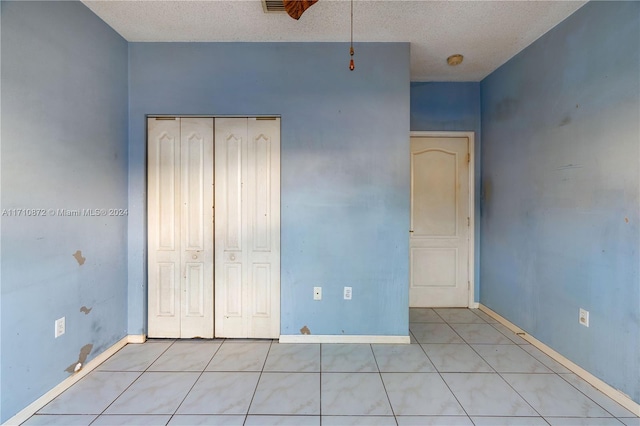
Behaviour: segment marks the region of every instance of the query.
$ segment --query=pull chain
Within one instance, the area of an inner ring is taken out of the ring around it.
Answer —
[[[350,55],[351,57],[349,65],[349,68],[352,72],[355,68],[354,60],[353,58],[354,54],[353,41],[353,0],[351,0],[351,28],[350,49]]]

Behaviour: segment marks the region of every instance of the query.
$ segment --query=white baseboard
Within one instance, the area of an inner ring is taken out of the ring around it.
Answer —
[[[128,335],[127,338],[127,343],[134,344],[140,344],[145,343],[147,339],[147,335]]]
[[[67,378],[8,420],[2,425],[19,425],[26,421],[38,411],[58,396],[92,371],[114,354],[129,343],[131,337],[138,339],[140,336],[126,336],[106,350],[84,365],[82,369]]]
[[[376,344],[410,344],[410,336],[366,335],[281,335],[279,339],[279,343],[353,343]]]
[[[479,304],[479,309],[499,322],[539,349],[544,353],[586,381],[594,387],[636,415],[640,417],[640,405],[634,401],[626,394],[614,388],[557,352],[524,331],[486,306]]]

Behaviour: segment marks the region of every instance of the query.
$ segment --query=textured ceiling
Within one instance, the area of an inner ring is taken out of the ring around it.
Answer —
[[[411,43],[411,81],[479,81],[586,3],[582,1],[454,1],[355,0],[354,5],[354,42],[375,42],[403,41]],[[297,21],[282,13],[264,13],[260,0],[210,0],[206,1],[176,0],[157,1],[149,0],[83,0],[86,5],[127,40],[134,42],[172,41],[191,42],[302,42],[349,41],[349,26],[350,2],[346,0],[320,0]],[[464,62],[455,68],[446,65],[446,57],[456,53],[464,54]]]

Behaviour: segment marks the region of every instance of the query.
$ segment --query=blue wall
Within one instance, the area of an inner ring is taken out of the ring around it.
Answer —
[[[475,177],[474,196],[475,204],[474,209],[475,237],[474,254],[475,263],[474,284],[474,294],[475,302],[479,301],[480,287],[480,240],[481,236],[480,227],[480,202],[481,174],[481,119],[480,82],[411,82],[410,123],[411,131],[457,131],[474,132]]]
[[[129,252],[129,333],[144,334],[146,317],[145,156],[145,114],[254,115],[277,114],[282,116],[281,161],[281,334],[299,334],[302,327],[307,326],[312,334],[379,335],[408,335],[409,130],[409,45],[405,43],[364,43],[356,46],[356,71],[348,71],[348,44],[337,43],[130,43]],[[312,301],[313,286],[323,286],[323,301]],[[353,300],[344,302],[342,295],[343,286],[353,286]]]
[[[126,335],[126,303],[126,219],[121,217],[11,217],[8,210],[21,208],[44,209],[127,208],[127,43],[82,4],[73,2],[11,2],[1,1],[1,106],[2,112],[1,143],[1,207],[4,213],[1,219],[1,406],[0,421],[5,421],[70,375],[65,369],[77,362],[84,347],[88,361]],[[66,334],[54,340],[54,320],[64,316],[66,320]],[[78,249],[86,260],[82,265],[72,256]],[[84,306],[89,313],[79,311]]]
[[[596,376],[640,402],[640,230],[640,56],[640,2],[594,2],[589,3],[482,81],[483,183],[484,196],[481,251],[482,302]],[[579,307],[590,311],[590,328],[578,324]]]

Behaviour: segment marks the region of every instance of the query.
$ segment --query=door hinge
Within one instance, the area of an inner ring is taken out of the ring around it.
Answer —
[[[472,290],[471,289],[471,285],[469,280],[468,282],[468,291]]]
[[[468,153],[467,156],[467,162],[470,163],[470,153]]]
[[[467,225],[469,228],[470,224],[470,217],[467,217]]]

